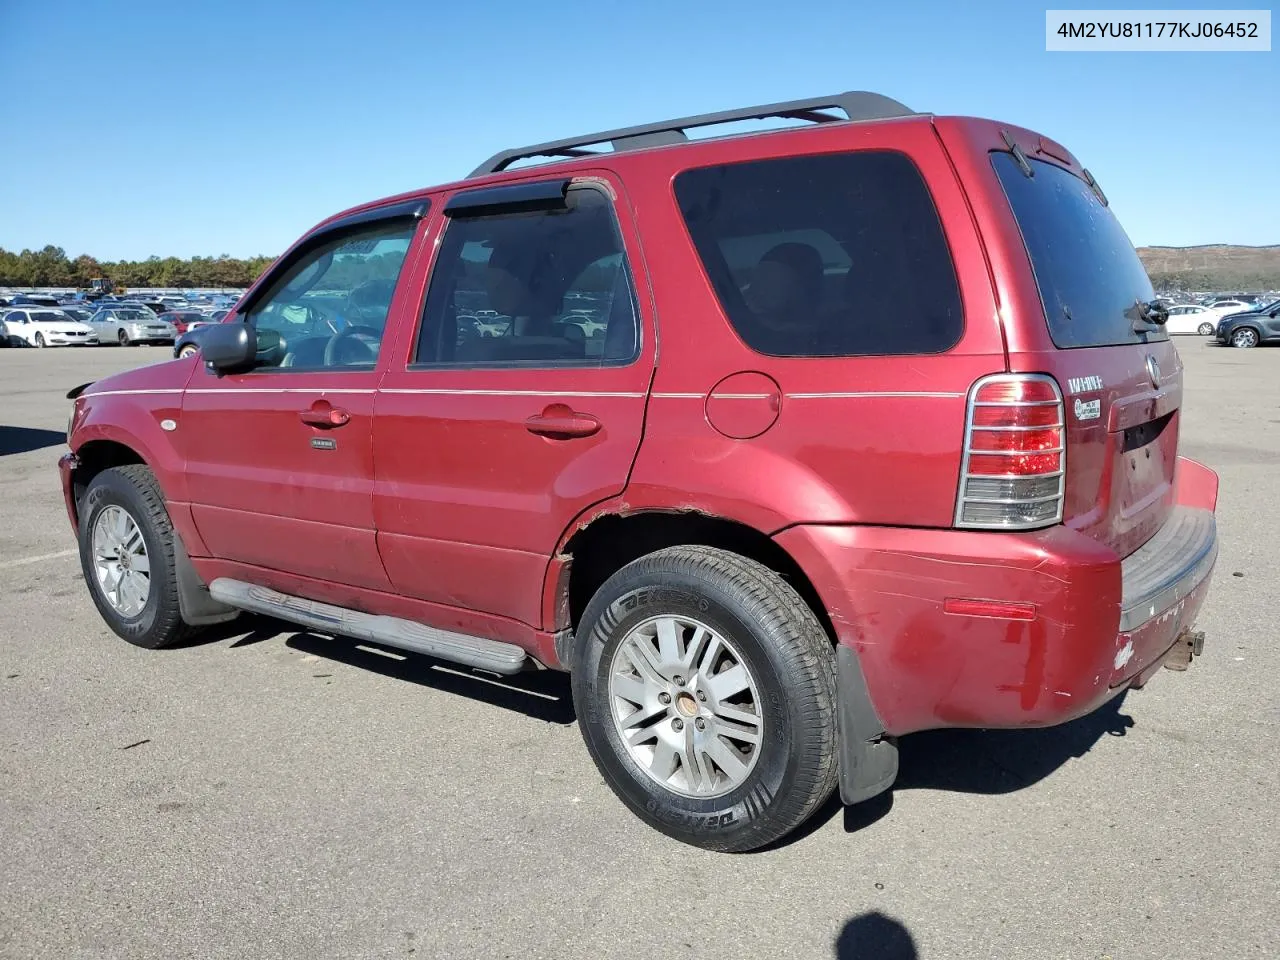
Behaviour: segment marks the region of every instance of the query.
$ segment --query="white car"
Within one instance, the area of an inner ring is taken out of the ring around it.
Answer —
[[[41,307],[24,307],[5,311],[0,318],[0,324],[3,328],[3,338],[7,344],[28,345],[40,348],[51,346],[96,344],[98,339],[94,329],[85,324],[78,322],[59,310]]]
[[[1175,304],[1168,308],[1169,317],[1165,328],[1169,334],[1197,334],[1203,336],[1213,335],[1220,315],[1208,307],[1196,304]]]
[[[1233,313],[1248,312],[1256,309],[1256,304],[1236,299],[1223,299],[1211,302],[1207,307],[1219,318]]]
[[[149,309],[141,306],[118,305],[101,309],[88,321],[102,343],[114,343],[124,346],[146,343],[172,343],[178,335],[175,326],[161,319]]]

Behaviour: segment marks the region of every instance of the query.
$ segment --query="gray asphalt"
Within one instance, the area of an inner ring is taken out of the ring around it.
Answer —
[[[1209,634],[1205,654],[1186,674],[1168,672],[1101,713],[1052,731],[925,733],[902,740],[902,781],[889,798],[844,812],[834,803],[792,842],[761,853],[729,857],[692,850],[647,829],[613,798],[585,754],[560,675],[540,675],[503,688],[414,659],[394,659],[258,618],[181,649],[148,653],[110,635],[85,594],[56,480],[71,385],[167,355],[165,348],[0,351],[0,577],[0,956],[11,958],[479,957],[920,958],[1273,958],[1280,955],[1280,805],[1277,801],[1280,663],[1274,602],[1280,538],[1280,349],[1234,351],[1181,339],[1187,379],[1181,448],[1221,472],[1221,560],[1200,625]]]

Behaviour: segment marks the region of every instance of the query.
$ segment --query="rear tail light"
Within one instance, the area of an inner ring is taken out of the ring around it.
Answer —
[[[958,527],[985,529],[1032,529],[1053,525],[1062,519],[1065,484],[1065,424],[1063,398],[1056,382],[1046,375],[1003,374],[983,378],[972,387],[967,407],[965,440],[955,522]]]

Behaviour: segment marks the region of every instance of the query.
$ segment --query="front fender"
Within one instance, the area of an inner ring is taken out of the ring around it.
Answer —
[[[172,441],[172,434],[161,427],[162,421],[178,422],[181,414],[182,395],[180,390],[169,393],[147,393],[119,395],[83,394],[81,400],[83,405],[72,433],[70,447],[78,455],[86,444],[95,441],[107,441],[123,445],[136,453],[154,473],[167,500],[185,502],[189,499],[183,462]]]

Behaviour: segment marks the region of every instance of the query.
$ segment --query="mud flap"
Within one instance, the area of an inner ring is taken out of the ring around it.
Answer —
[[[855,651],[840,643],[837,650],[837,728],[839,759],[839,782],[841,799],[847,805],[867,800],[889,789],[895,780],[898,772],[898,749],[895,741],[887,736],[874,708]]]
[[[186,552],[180,537],[175,530],[173,537],[174,562],[180,614],[184,622],[191,625],[208,625],[230,621],[240,615],[238,609],[222,603],[212,598],[207,587],[199,577]]]

